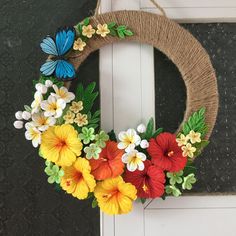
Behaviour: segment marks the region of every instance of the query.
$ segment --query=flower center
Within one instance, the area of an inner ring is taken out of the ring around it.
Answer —
[[[118,189],[113,190],[112,192],[105,194],[103,194],[102,198],[103,196],[103,198],[108,200],[109,199],[113,197],[118,195],[120,193]]]
[[[144,192],[148,192],[149,189],[148,188],[146,184],[143,184],[142,188]]]
[[[168,157],[173,157],[174,153],[174,151],[169,151],[167,154]]]
[[[58,142],[56,146],[58,147],[56,148],[60,148],[60,149],[66,146],[67,146],[66,141],[61,139],[59,140],[58,141]]]

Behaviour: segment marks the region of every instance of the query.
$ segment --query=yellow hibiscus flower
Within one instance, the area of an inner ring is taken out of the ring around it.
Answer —
[[[64,175],[61,180],[61,187],[68,193],[81,200],[87,198],[89,192],[93,192],[96,185],[96,182],[94,178],[90,173],[91,172],[91,168],[89,162],[89,161],[84,158],[78,158],[74,164],[72,165],[74,166],[66,167],[62,167],[63,171],[64,171]]]
[[[42,140],[40,148],[40,151],[43,157],[48,160],[55,163],[60,166],[69,166],[73,164],[73,163],[76,159],[76,157],[81,155],[82,145],[82,144],[79,138],[78,139],[78,134],[74,127],[68,124],[63,124],[65,125],[57,126],[53,126],[49,128],[49,129],[42,134]]]
[[[119,177],[107,179],[103,181],[98,183],[94,191],[94,194],[98,202],[98,204],[102,211],[110,215],[119,214],[124,214],[130,212],[132,209],[132,204],[135,199],[136,201],[137,195],[136,197],[137,192],[136,188],[132,184],[123,182],[125,181],[123,179],[120,175]]]

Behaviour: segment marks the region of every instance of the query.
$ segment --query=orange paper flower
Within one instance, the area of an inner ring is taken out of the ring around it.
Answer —
[[[92,169],[92,173],[95,178],[95,179],[100,180],[104,180],[104,179],[117,177],[123,173],[124,165],[121,159],[122,155],[123,155],[124,151],[117,148],[117,143],[113,141],[106,141],[106,146],[102,151],[99,156],[99,159],[95,160],[95,159],[90,160],[90,164]]]

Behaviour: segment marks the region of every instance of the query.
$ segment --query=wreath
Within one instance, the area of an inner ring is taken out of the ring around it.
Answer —
[[[25,105],[23,111],[16,112],[14,126],[18,129],[26,128],[25,139],[32,141],[32,146],[39,149],[39,156],[45,159],[45,173],[48,177],[48,183],[55,185],[57,189],[61,189],[80,200],[92,198],[92,207],[99,206],[102,211],[110,215],[127,213],[132,210],[133,201],[139,199],[143,204],[147,199],[162,198],[169,196],[179,197],[186,190],[191,190],[196,181],[194,160],[209,143],[208,139],[214,125],[217,111],[218,99],[217,88],[214,71],[207,54],[194,37],[178,25],[164,16],[157,15],[144,12],[128,11],[121,11],[89,17],[73,27],[60,28],[55,34],[55,38],[48,36],[40,44],[42,51],[48,54],[48,60],[40,67],[41,75],[38,81],[33,81],[35,89],[33,102],[30,106]],[[80,65],[91,52],[110,42],[135,40],[144,43],[149,43],[163,51],[172,61],[176,63],[185,81],[188,92],[187,109],[184,120],[176,134],[169,133],[160,127],[156,128],[152,117],[147,124],[140,124],[121,132],[116,135],[114,131],[107,133],[99,128],[100,116],[100,111],[93,111],[93,105],[98,95],[94,81],[85,88],[81,83],[77,86],[75,94],[68,90],[70,80],[77,78],[76,71]],[[143,33],[145,28],[147,34]],[[174,45],[172,39],[176,40]],[[154,32],[152,27],[156,27]]]

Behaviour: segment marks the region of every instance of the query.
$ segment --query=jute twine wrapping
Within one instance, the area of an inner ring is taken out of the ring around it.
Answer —
[[[94,28],[99,24],[103,24],[111,22],[115,22],[120,25],[126,25],[134,32],[134,36],[130,37],[126,37],[123,41],[134,41],[151,45],[165,54],[178,68],[186,85],[187,94],[186,109],[183,122],[186,122],[190,115],[202,107],[206,107],[206,119],[209,129],[207,136],[208,139],[215,124],[218,108],[218,93],[216,76],[208,54],[198,41],[187,31],[179,25],[167,17],[140,11],[118,11],[97,15],[91,17],[91,23]],[[75,67],[77,69],[90,53],[101,48],[102,47],[109,44],[120,42],[121,40],[117,37],[108,36],[104,38],[99,36],[95,36],[89,40],[85,49],[82,53],[76,53],[71,56],[70,61]],[[179,128],[180,131],[182,125]]]

